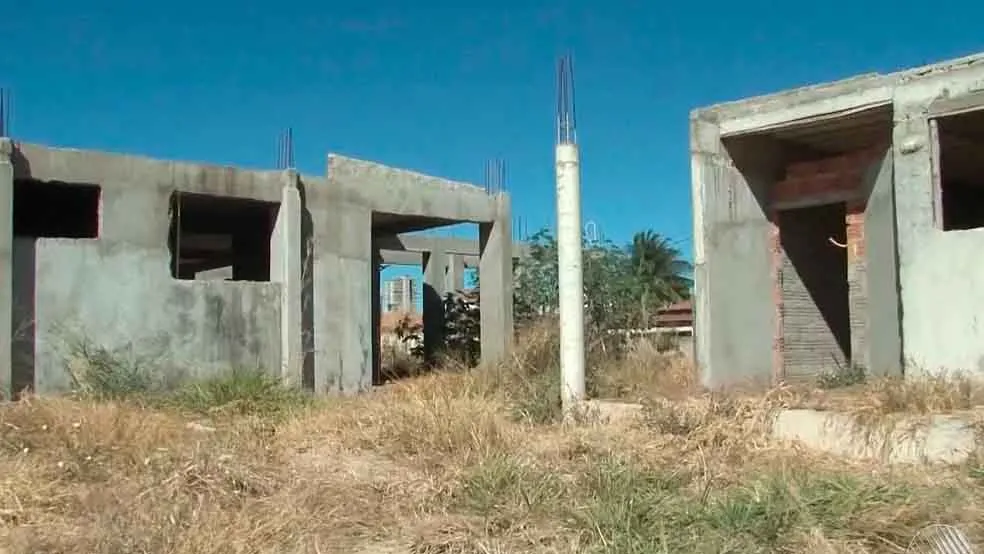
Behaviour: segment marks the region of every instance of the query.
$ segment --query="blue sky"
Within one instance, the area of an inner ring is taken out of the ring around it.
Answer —
[[[333,151],[452,178],[480,183],[485,159],[505,158],[514,214],[527,219],[530,230],[553,225],[553,157],[556,57],[568,49],[574,54],[579,141],[581,145],[584,219],[594,221],[609,239],[626,242],[634,231],[651,228],[677,240],[689,257],[691,228],[687,120],[691,108],[870,71],[887,71],[984,50],[984,3],[958,1],[940,6],[882,1],[768,3],[762,2],[501,2],[496,5],[443,2],[241,2],[177,0],[153,3],[98,0],[87,2],[24,2],[0,16],[0,85],[12,88],[14,96],[13,136],[26,141],[258,167],[275,166],[277,133],[288,125],[294,128],[297,164],[303,172],[323,174],[326,152]]]

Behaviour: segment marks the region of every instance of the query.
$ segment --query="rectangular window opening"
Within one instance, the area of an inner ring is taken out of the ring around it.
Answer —
[[[28,179],[16,179],[14,183],[13,196],[13,233],[15,237],[42,238],[68,238],[81,239],[98,237],[100,225],[99,218],[101,189],[98,185],[69,183]]]
[[[237,198],[178,192],[171,195],[169,236],[170,266],[172,277],[183,280],[223,280],[265,282],[270,281],[271,240],[279,209],[279,203]]]
[[[939,117],[933,121],[937,162],[936,196],[938,200],[937,213],[938,223],[944,231],[984,228],[984,109]]]

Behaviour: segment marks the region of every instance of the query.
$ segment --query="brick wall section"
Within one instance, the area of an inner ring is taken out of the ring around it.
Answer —
[[[782,291],[782,270],[783,252],[780,237],[780,231],[778,217],[778,210],[770,209],[769,216],[769,230],[770,236],[769,241],[772,265],[772,272],[774,283],[772,297],[775,309],[775,320],[773,354],[772,358],[773,368],[772,374],[774,383],[783,380],[784,370],[783,366],[784,340],[783,330],[784,320],[784,301]]]
[[[866,366],[867,350],[867,294],[866,261],[864,246],[864,218],[865,204],[864,200],[858,199],[847,203],[846,228],[848,267],[848,276],[851,337],[852,364]]]
[[[828,203],[779,212],[780,238],[783,249],[780,268],[781,292],[783,303],[783,378],[788,381],[812,381],[818,373],[835,370],[846,365],[850,354],[850,324],[849,289],[846,277],[848,270],[844,251],[828,242],[828,236],[844,240],[846,212],[844,203]]]
[[[815,198],[817,203],[824,202],[831,193],[845,193],[855,198],[847,202],[846,228],[848,264],[847,276],[850,316],[852,363],[863,364],[866,357],[867,298],[864,244],[864,214],[865,204],[861,188],[865,172],[884,152],[884,144],[872,148],[821,159],[787,164],[784,177],[773,188],[769,197],[772,202],[808,201]],[[774,206],[770,211],[770,242],[773,266],[774,286],[773,297],[776,309],[773,363],[773,374],[778,381],[787,377],[786,363],[787,339],[784,329],[789,307],[782,291],[801,288],[801,284],[783,283],[783,279],[799,279],[798,274],[788,269],[789,261],[782,249],[778,211]]]

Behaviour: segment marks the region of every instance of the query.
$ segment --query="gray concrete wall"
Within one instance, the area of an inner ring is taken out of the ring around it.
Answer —
[[[712,387],[771,379],[774,328],[775,324],[769,236],[770,224],[760,198],[756,196],[776,177],[774,164],[778,159],[771,144],[737,143],[724,148],[716,122],[696,118],[692,122],[692,160],[694,191],[695,296],[695,355],[703,384]]]
[[[865,352],[864,363],[867,371],[875,375],[898,376],[903,373],[903,357],[901,321],[901,302],[899,285],[898,246],[896,231],[896,220],[893,157],[890,149],[882,159],[872,166],[865,177],[869,192],[864,216],[865,288],[867,323],[864,333]]]
[[[277,375],[281,367],[280,283],[177,281],[169,273],[168,229],[170,195],[174,190],[280,202],[282,173],[241,171],[233,168],[151,160],[144,158],[21,144],[12,157],[15,177],[101,185],[100,238],[88,240],[54,239],[17,239],[11,268],[15,277],[14,325],[15,351],[11,356],[23,381],[25,359],[34,358],[36,387],[39,392],[64,391],[70,382],[64,361],[72,342],[83,339],[103,348],[132,348],[135,357],[150,360],[180,377],[202,377],[233,368],[259,368]],[[29,333],[34,348],[23,338]]]
[[[984,247],[984,229],[944,232],[934,222],[933,174],[933,147],[930,140],[929,113],[932,106],[940,100],[951,100],[984,89],[984,65],[973,65],[959,70],[933,75],[904,83],[895,90],[894,168],[902,308],[903,351],[907,375],[958,370],[984,374],[984,325],[979,324],[980,314],[984,312],[984,275],[980,253]]]
[[[276,376],[280,366],[280,286],[274,283],[182,281],[170,279],[165,261],[151,252],[108,240],[15,239],[15,260],[26,262],[33,258],[34,264],[17,263],[19,283],[34,283],[34,360],[36,390],[40,393],[67,391],[72,384],[65,365],[75,342],[83,339],[93,345],[111,349],[132,349],[135,356],[146,364],[174,372],[170,378],[204,378],[232,368],[265,370]],[[29,302],[29,296],[19,295],[18,304]],[[28,321],[20,320],[16,326],[21,329]]]

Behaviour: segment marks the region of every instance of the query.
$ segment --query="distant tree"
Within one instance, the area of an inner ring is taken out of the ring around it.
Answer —
[[[631,269],[637,290],[637,296],[641,312],[642,323],[649,324],[655,311],[673,302],[689,299],[691,294],[693,266],[690,262],[682,258],[682,252],[667,238],[651,230],[646,230],[635,234],[628,248]]]

